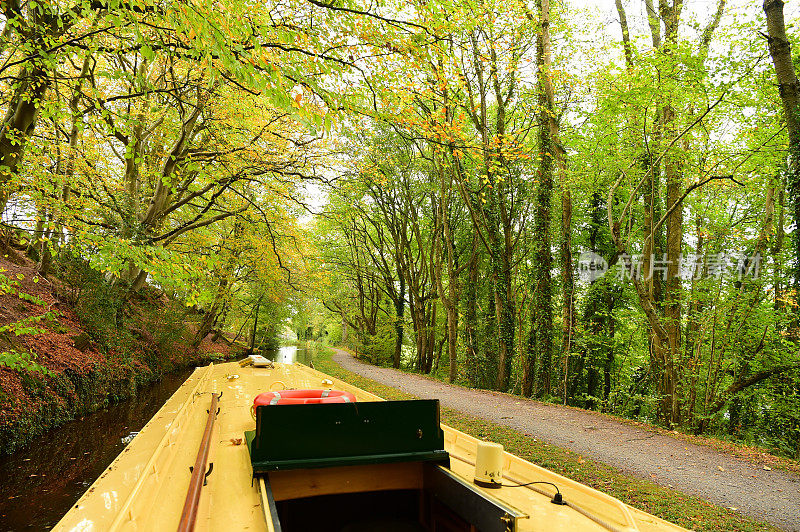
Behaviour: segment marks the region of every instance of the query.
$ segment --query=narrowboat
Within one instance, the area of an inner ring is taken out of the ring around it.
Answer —
[[[55,531],[223,531],[244,530],[274,532],[370,532],[671,531],[684,529],[632,507],[612,497],[503,451],[501,446],[478,439],[440,423],[438,400],[387,401],[305,365],[273,363],[257,356],[242,361],[198,367],[57,524]]]

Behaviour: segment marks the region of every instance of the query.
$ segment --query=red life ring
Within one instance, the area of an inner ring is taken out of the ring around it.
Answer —
[[[356,402],[355,396],[350,392],[335,390],[307,389],[303,390],[285,390],[261,393],[254,400],[253,407],[268,405],[301,404],[349,403]]]

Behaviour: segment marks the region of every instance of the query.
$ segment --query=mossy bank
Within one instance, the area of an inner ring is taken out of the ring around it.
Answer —
[[[67,421],[131,397],[139,387],[159,379],[165,374],[187,366],[201,365],[235,355],[239,350],[226,344],[222,338],[216,343],[209,336],[198,343],[196,334],[199,317],[197,311],[169,298],[157,289],[146,289],[132,296],[78,259],[61,261],[57,277],[43,278],[33,264],[21,259],[15,262],[0,257],[0,422],[0,454],[12,453],[36,436]]]

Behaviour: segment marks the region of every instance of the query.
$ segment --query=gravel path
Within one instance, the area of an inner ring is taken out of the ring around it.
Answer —
[[[706,446],[698,445],[616,421],[591,412],[528,400],[517,396],[445,384],[434,380],[388,368],[377,367],[361,362],[344,351],[336,350],[333,360],[347,370],[422,398],[438,398],[443,406],[532,435],[538,439],[598,460],[624,471],[703,498],[718,505],[735,508],[743,514],[767,521],[788,531],[800,532],[800,476],[780,470],[765,470],[761,466]]]

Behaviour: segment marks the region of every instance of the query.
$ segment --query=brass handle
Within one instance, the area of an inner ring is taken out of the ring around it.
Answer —
[[[270,386],[270,391],[280,391],[273,388],[278,384],[282,386],[281,390],[283,390],[287,389],[287,388],[286,384],[282,381],[274,381]]]

